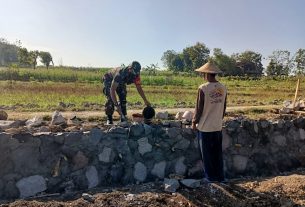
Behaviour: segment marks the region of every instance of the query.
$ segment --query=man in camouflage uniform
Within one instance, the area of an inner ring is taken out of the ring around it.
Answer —
[[[112,116],[114,112],[116,106],[117,110],[121,117],[121,121],[125,121],[127,113],[126,104],[126,97],[127,93],[126,86],[133,83],[135,84],[138,92],[144,101],[145,105],[149,106],[150,104],[146,98],[146,97],[141,86],[140,75],[141,66],[138,61],[133,61],[129,66],[116,68],[113,69],[104,75],[103,80],[104,87],[103,92],[107,98],[105,105],[105,112],[107,116],[107,124],[113,124],[113,120]],[[119,102],[117,101],[116,92],[119,98]]]

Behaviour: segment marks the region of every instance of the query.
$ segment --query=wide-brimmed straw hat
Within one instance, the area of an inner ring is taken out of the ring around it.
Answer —
[[[208,62],[199,68],[195,70],[195,71],[203,73],[210,73],[215,74],[222,73],[222,72],[215,64],[211,62]]]

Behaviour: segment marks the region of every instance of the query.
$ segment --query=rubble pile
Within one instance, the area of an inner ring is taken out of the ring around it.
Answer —
[[[305,103],[305,99],[301,99],[299,100],[294,102],[292,101],[287,100],[283,102],[283,107],[278,111],[282,114],[297,113],[305,114]],[[302,113],[303,111],[304,113]]]

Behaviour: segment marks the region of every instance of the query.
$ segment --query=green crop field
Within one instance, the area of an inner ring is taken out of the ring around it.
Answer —
[[[1,93],[0,104],[0,108],[6,108],[18,111],[49,111],[57,109],[66,110],[101,110],[106,98],[102,95],[102,89],[101,78],[107,69],[83,69],[53,68],[48,70],[44,69],[14,69],[0,68],[0,89]],[[263,77],[259,79],[244,78],[220,77],[220,81],[224,83],[228,89],[228,106],[235,106],[281,104],[285,100],[293,100],[297,80],[295,77],[274,79]],[[197,87],[205,81],[199,76],[187,74],[176,74],[166,71],[158,71],[156,75],[151,75],[147,72],[143,72],[141,76],[143,88],[150,102],[156,107],[194,107],[196,101]],[[128,87],[128,108],[134,108],[141,107],[143,102],[138,94],[133,84]],[[299,94],[304,96],[305,88],[304,77],[301,81]],[[63,102],[67,107],[59,106],[59,102]]]

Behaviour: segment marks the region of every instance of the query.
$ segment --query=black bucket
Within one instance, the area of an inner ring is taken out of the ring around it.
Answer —
[[[147,124],[151,124],[151,122],[154,116],[155,116],[155,112],[154,108],[150,106],[147,106],[143,109],[142,114],[144,118],[144,123]]]

